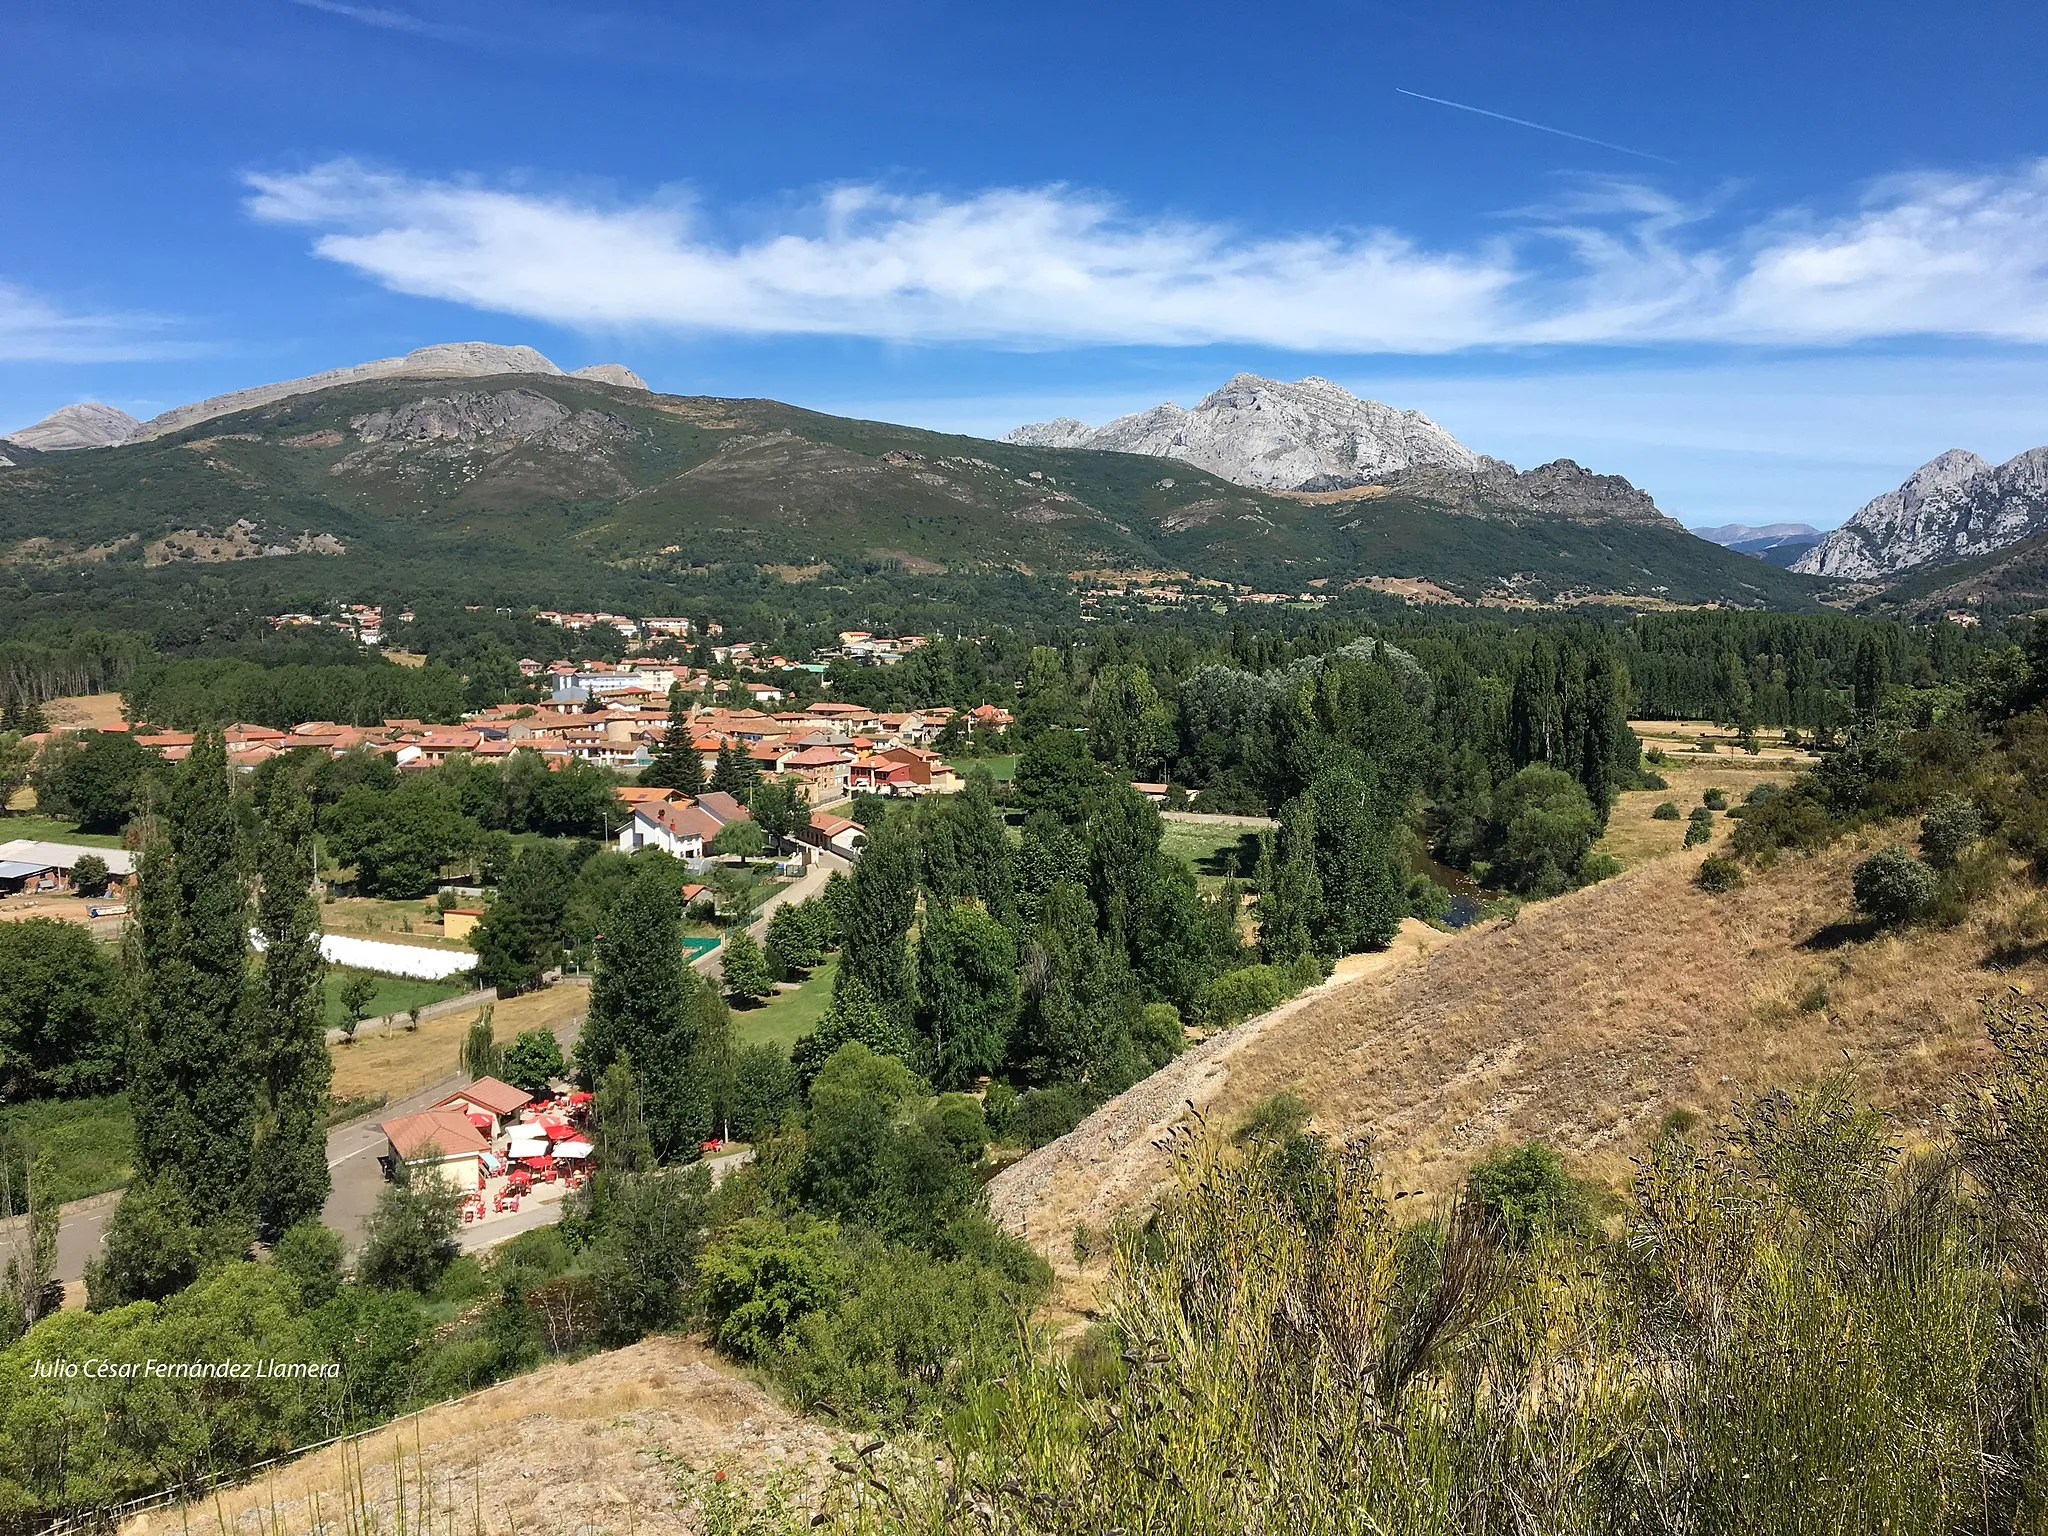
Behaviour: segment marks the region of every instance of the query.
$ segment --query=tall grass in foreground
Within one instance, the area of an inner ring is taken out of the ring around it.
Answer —
[[[1642,1163],[1620,1236],[1538,1234],[1510,1248],[1468,1204],[1431,1221],[1399,1221],[1366,1144],[1335,1148],[1299,1135],[1237,1151],[1192,1135],[1178,1149],[1175,1189],[1155,1222],[1118,1239],[1103,1327],[1070,1358],[1042,1352],[954,1415],[939,1454],[877,1456],[866,1513],[840,1528],[1096,1536],[1106,1533],[1672,1533],[2001,1533],[2048,1530],[2042,1298],[2048,1206],[2048,1007],[2016,996],[1991,1011],[2001,1065],[1958,1114],[1946,1146],[1908,1157],[1882,1118],[1836,1084],[1760,1096],[1711,1133],[1666,1137]]]

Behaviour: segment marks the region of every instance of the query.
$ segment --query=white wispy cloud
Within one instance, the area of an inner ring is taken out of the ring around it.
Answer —
[[[1793,208],[1732,236],[1708,237],[1701,212],[1640,183],[1606,183],[1467,250],[1434,249],[1386,227],[1257,238],[1217,223],[1137,215],[1108,197],[1061,186],[995,189],[963,197],[905,194],[870,185],[836,187],[795,211],[781,228],[744,239],[723,235],[705,210],[674,197],[622,204],[481,183],[419,178],[343,159],[297,173],[251,176],[250,212],[263,221],[317,229],[314,250],[395,290],[581,328],[663,327],[762,335],[809,334],[1030,345],[1246,343],[1315,351],[1433,353],[1481,346],[1689,341],[1828,344],[1915,334],[2048,341],[2048,159],[2003,175],[1902,177],[1873,187],[1853,211],[1829,217]]]
[[[447,40],[463,35],[459,29],[443,26],[405,12],[384,7],[349,4],[341,0],[290,0],[293,4],[351,20],[380,29]]]
[[[0,362],[87,362],[167,357],[191,350],[166,338],[172,323],[159,316],[70,310],[18,284],[0,280]]]

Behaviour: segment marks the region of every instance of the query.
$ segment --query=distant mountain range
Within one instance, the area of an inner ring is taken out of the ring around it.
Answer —
[[[1977,559],[2048,532],[2048,447],[2031,449],[1995,466],[1969,450],[1951,449],[1920,467],[1897,489],[1873,499],[1798,560],[1791,568],[1803,573],[1861,580],[1882,580],[1927,567]]]
[[[911,573],[987,575],[1011,581],[1107,570],[1180,571],[1266,593],[1340,593],[1352,585],[1457,602],[1638,598],[1658,602],[1801,606],[1813,601],[1809,583],[1691,536],[1630,482],[1562,460],[1524,472],[1466,449],[1424,416],[1364,402],[1321,380],[1289,385],[1242,376],[1181,417],[1183,449],[1275,485],[1239,485],[1216,469],[1146,453],[989,441],[825,415],[774,402],[659,395],[618,365],[567,374],[532,349],[456,344],[217,396],[138,425],[102,407],[69,407],[12,438],[0,458],[0,579],[32,584],[53,609],[76,603],[61,594],[113,580],[177,585],[180,568],[206,563],[274,609],[346,592],[459,590],[469,603],[674,602],[682,579],[803,581],[888,563]]]
[[[645,381],[621,364],[598,364],[567,374],[534,348],[467,341],[419,348],[401,357],[380,359],[299,378],[236,391],[175,408],[143,423],[115,408],[94,403],[65,406],[37,423],[7,435],[2,441],[41,451],[72,451],[151,439],[231,413],[344,384],[387,378],[454,378],[528,374],[585,378],[629,388],[647,390]]]
[[[1692,530],[1697,536],[1740,553],[1752,555],[1778,566],[1788,567],[1819,542],[1823,535],[1820,529],[1804,523],[1775,523],[1762,525],[1730,524]]]
[[[1018,427],[1003,441],[1026,446],[1104,450],[1178,459],[1242,486],[1268,490],[1333,490],[1363,484],[1388,472],[1424,466],[1473,471],[1487,462],[1424,414],[1361,399],[1328,379],[1311,376],[1290,384],[1242,372],[1188,410],[1170,402],[1093,427],[1072,418]]]

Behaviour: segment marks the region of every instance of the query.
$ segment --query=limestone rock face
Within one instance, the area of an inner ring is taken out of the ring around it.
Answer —
[[[219,416],[346,383],[387,378],[470,378],[525,374],[561,377],[564,371],[534,348],[478,342],[432,344],[399,357],[379,359],[317,374],[227,393],[170,410],[142,425],[133,435],[139,440],[157,437]],[[630,388],[647,389],[645,382],[621,364],[598,364],[572,375]]]
[[[463,393],[427,398],[353,418],[350,427],[368,445],[484,444],[501,448],[527,444],[559,452],[578,452],[609,439],[632,438],[634,430],[618,417],[599,411],[574,411],[552,398],[525,388],[494,393]]]
[[[1887,577],[1928,564],[1968,559],[2004,548],[2048,529],[2048,447],[2038,447],[1995,466],[1968,450],[1950,449],[1919,468],[1900,488],[1875,498],[1792,566],[1801,573],[1865,580]]]
[[[111,446],[128,440],[142,426],[136,419],[117,408],[93,402],[81,402],[62,407],[36,423],[8,435],[7,440],[26,448],[42,451],[69,451]]]
[[[1264,490],[1333,489],[1369,483],[1392,471],[1428,466],[1470,470],[1487,463],[1424,414],[1361,399],[1329,380],[1313,376],[1289,383],[1241,373],[1189,410],[1169,402],[1095,428],[1070,417],[1020,428],[1004,439],[1020,445],[1117,451],[1177,458],[1237,484]]]

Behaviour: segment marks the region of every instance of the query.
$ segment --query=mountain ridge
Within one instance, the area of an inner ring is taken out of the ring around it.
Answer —
[[[1169,402],[1092,427],[1071,417],[1015,428],[1002,441],[1023,446],[1127,452],[1182,460],[1244,487],[1266,490],[1334,489],[1367,482],[1387,472],[1429,466],[1471,470],[1487,462],[1420,411],[1405,410],[1355,396],[1332,381],[1314,375],[1289,383],[1240,372],[1188,410]]]
[[[1563,461],[1522,474],[1489,460],[1470,470],[1424,466],[1341,492],[1284,494],[1243,488],[1187,464],[1120,452],[1029,447],[825,415],[772,401],[665,395],[588,377],[528,372],[485,376],[354,378],[90,453],[33,454],[0,473],[0,568],[62,608],[61,592],[101,579],[178,580],[175,565],[218,560],[237,583],[260,579],[273,609],[349,590],[419,590],[429,582],[510,603],[678,602],[674,584],[717,569],[855,571],[879,561],[913,573],[1037,577],[1107,569],[1182,571],[1265,593],[1335,592],[1388,578],[1427,581],[1462,600],[1549,601],[1595,594],[1660,602],[1810,606],[1808,585],[1691,537],[1627,482]]]
[[[37,422],[0,439],[40,451],[71,451],[153,439],[219,417],[344,384],[382,378],[454,378],[522,374],[589,379],[623,388],[649,390],[645,380],[623,364],[605,363],[566,372],[533,347],[477,342],[429,344],[401,356],[371,360],[292,379],[247,387],[175,407],[144,422],[114,408],[87,401],[61,408]]]
[[[1799,573],[1862,580],[1884,580],[1929,567],[1971,560],[2012,546],[2048,529],[2048,447],[2031,448],[1996,466],[1969,450],[1950,449],[1923,464],[1896,489],[1872,499],[1793,565]]]

